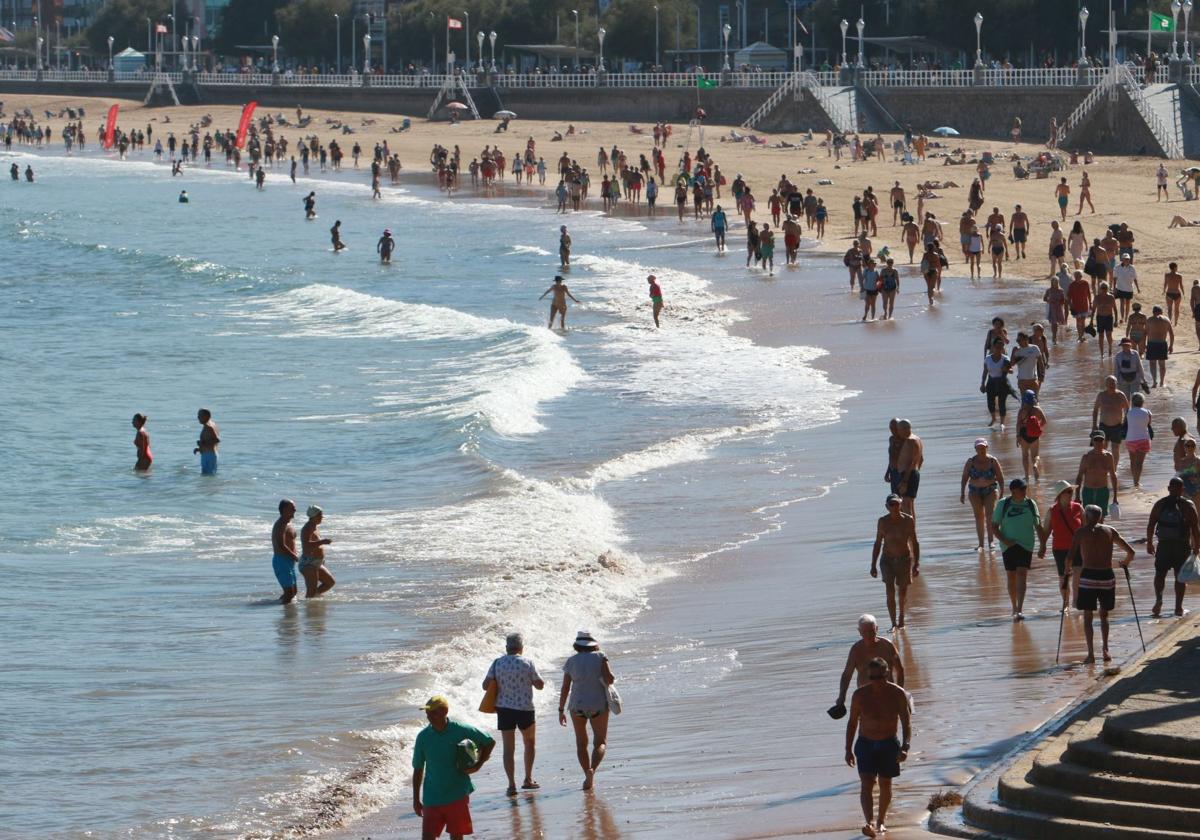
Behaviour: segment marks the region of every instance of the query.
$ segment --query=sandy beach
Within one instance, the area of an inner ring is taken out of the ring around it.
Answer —
[[[551,684],[541,701],[538,766],[542,791],[507,800],[498,756],[478,777],[473,807],[477,837],[605,839],[688,835],[696,838],[855,837],[859,824],[856,775],[842,763],[843,727],[826,718],[859,612],[886,616],[882,584],[867,575],[875,519],[883,514],[888,418],[906,416],[927,446],[918,510],[923,572],[909,595],[910,626],[897,640],[916,705],[914,751],[897,786],[891,837],[917,837],[929,795],[961,784],[1105,678],[1096,669],[1054,666],[1059,600],[1052,560],[1034,561],[1024,623],[1011,622],[1000,558],[977,553],[970,509],[958,503],[959,475],[975,436],[988,436],[1009,477],[1020,474],[1015,433],[990,430],[978,385],[980,349],[992,315],[1021,326],[1044,318],[1049,222],[1058,218],[1053,179],[1016,181],[1005,163],[995,165],[983,208],[1023,205],[1033,222],[1028,260],[1006,263],[1004,280],[966,281],[957,245],[945,247],[952,264],[936,306],[927,307],[920,277],[906,271],[895,321],[861,324],[858,296],[849,294],[840,257],[851,239],[850,203],[869,184],[883,197],[895,180],[912,196],[917,181],[952,179],[960,183],[926,204],[946,225],[951,244],[974,167],[867,162],[839,164],[803,135],[770,135],[806,148],[784,149],[719,142],[730,127],[707,126],[705,144],[730,181],[740,172],[759,196],[759,217],[768,217],[764,199],[781,174],[817,192],[831,209],[826,238],[804,243],[800,270],[777,269],[774,278],[746,271],[740,224],[731,231],[729,257],[712,259],[710,278],[746,317],[735,332],[767,347],[801,344],[829,351],[815,363],[832,382],[855,391],[838,420],[788,440],[802,456],[803,474],[824,490],[755,512],[761,524],[757,537],[680,565],[648,594],[648,609],[605,643],[628,707],[612,725],[609,753],[594,795],[580,795],[572,740],[552,719],[560,660],[543,668]],[[427,161],[431,145],[461,146],[465,161],[496,141],[510,155],[532,135],[548,165],[564,152],[592,169],[599,146],[648,154],[653,141],[624,125],[593,123],[561,143],[549,139],[566,125],[515,121],[507,135],[493,134],[495,123],[428,123],[414,117],[411,130],[395,135],[401,117],[313,111],[312,131],[324,142],[334,138],[328,119],[354,127],[354,135],[336,135],[342,145],[388,143],[404,164],[403,183],[433,193]],[[1162,273],[1176,260],[1189,287],[1200,252],[1196,231],[1166,228],[1173,214],[1190,215],[1191,203],[1154,201],[1158,158],[1101,158],[1088,167],[1097,214],[1081,217],[1089,240],[1110,223],[1127,221],[1136,233],[1143,305],[1162,304]],[[1051,424],[1042,448],[1043,479],[1031,492],[1045,511],[1052,481],[1073,477],[1085,446],[1093,400],[1112,364],[1069,334],[1054,350],[1042,402]],[[1144,534],[1146,512],[1171,475],[1169,417],[1195,417],[1189,405],[1197,342],[1189,312],[1181,316],[1166,385],[1147,398],[1160,430],[1140,490],[1134,490],[1122,457],[1122,531],[1130,541]],[[122,101],[120,125],[180,133],[207,113],[218,130],[237,126],[236,107],[150,109]],[[419,836],[419,823],[402,799],[357,822],[321,834],[341,839]],[[707,238],[707,221],[678,223],[666,201],[657,220],[637,217],[665,238],[654,259],[669,267],[673,250]],[[90,150],[107,101],[5,96],[5,112],[85,107]],[[1139,546],[1134,583],[1147,640],[1175,623],[1149,619],[1151,561]],[[1124,592],[1120,593],[1112,643],[1118,663],[1141,652]],[[545,189],[503,183],[505,201],[553,206],[549,178]],[[1082,620],[1072,612],[1063,630],[1063,663],[1082,659]],[[882,213],[876,245],[902,252],[899,232]],[[953,147],[1005,156],[1012,145],[963,139]],[[1082,166],[1064,172],[1073,191],[1070,225]],[[702,477],[726,495],[739,493],[715,474]],[[676,126],[669,146],[681,145],[687,128]],[[468,185],[449,200],[468,202],[474,194]],[[268,187],[287,179],[279,169],[268,173]],[[550,248],[556,233],[550,226],[539,233]],[[294,143],[300,132],[286,126],[279,132]],[[369,168],[364,160],[362,188],[369,191]]]

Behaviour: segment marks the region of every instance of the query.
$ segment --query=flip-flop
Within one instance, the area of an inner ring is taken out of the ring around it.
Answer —
[[[536,790],[540,789],[540,784],[534,782],[522,784],[522,789],[527,790]]]

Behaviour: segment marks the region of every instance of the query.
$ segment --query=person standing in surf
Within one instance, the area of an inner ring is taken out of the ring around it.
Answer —
[[[136,430],[134,443],[137,453],[137,460],[135,466],[136,471],[144,472],[149,470],[153,460],[150,448],[150,437],[145,427],[149,417],[137,412],[132,419],[132,425]]]
[[[346,247],[340,236],[341,220],[337,220],[331,228],[330,231],[334,253],[338,253]]]
[[[278,509],[280,514],[273,527],[271,539],[273,552],[272,565],[275,576],[283,591],[280,600],[281,605],[290,603],[297,595],[297,585],[296,566],[299,560],[295,546],[296,536],[292,521],[296,512],[295,503],[287,499],[279,501]]]
[[[854,692],[846,731],[845,760],[848,766],[857,768],[860,779],[860,800],[865,822],[861,830],[866,837],[874,838],[887,832],[885,822],[892,798],[892,779],[900,775],[900,765],[907,759],[911,740],[911,714],[907,695],[904,689],[888,680],[888,665],[882,658],[871,659],[867,669],[868,682]],[[879,787],[878,810],[874,806],[874,790],[877,780]],[[898,728],[902,730],[902,741],[896,737]]]
[[[302,200],[305,208],[305,216],[306,220],[316,219],[316,212],[315,208],[316,202],[315,191],[310,191],[310,193]]]
[[[322,595],[334,587],[336,581],[326,566],[325,559],[324,546],[331,544],[333,540],[319,536],[318,528],[323,520],[323,510],[318,506],[312,505],[307,508],[306,514],[309,519],[301,529],[301,555],[298,569],[306,584],[306,598],[314,598]]]
[[[570,268],[570,254],[572,241],[565,224],[560,227],[560,236],[559,249],[560,263],[562,268]]]
[[[723,253],[725,249],[725,244],[726,232],[728,225],[727,217],[721,206],[717,205],[710,219],[710,227],[715,237],[717,250],[718,253]]]
[[[538,299],[543,300],[547,294],[553,293],[548,328],[552,328],[555,315],[559,315],[560,321],[560,329],[565,331],[565,318],[567,311],[566,297],[577,303],[581,302],[570,293],[568,288],[564,283],[561,275],[556,275],[552,286],[547,289]]]
[[[649,293],[653,309],[653,317],[656,328],[660,327],[660,314],[663,308],[663,297],[661,289],[657,283],[656,276],[652,274],[648,276]]]
[[[392,236],[390,229],[385,229],[381,237],[377,243],[377,251],[380,256],[380,260],[382,264],[390,264],[392,253],[395,247],[395,241]]]
[[[200,454],[201,471],[202,475],[215,475],[218,465],[218,450],[220,442],[219,430],[217,426],[212,420],[212,416],[209,410],[203,408],[198,411],[197,418],[202,427],[200,436],[192,454]]]

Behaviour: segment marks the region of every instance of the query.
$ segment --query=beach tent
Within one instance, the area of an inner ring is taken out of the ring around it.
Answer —
[[[135,72],[145,68],[146,63],[144,54],[131,48],[126,48],[113,57],[114,68],[118,72]]]
[[[788,66],[788,54],[783,50],[762,41],[758,41],[734,53],[734,63],[737,68],[746,65],[759,66],[766,70],[786,70]]]

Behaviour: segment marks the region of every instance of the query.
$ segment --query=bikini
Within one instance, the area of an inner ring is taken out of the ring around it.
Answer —
[[[968,463],[968,472],[970,481],[977,481],[983,479],[989,479],[993,482],[988,485],[980,486],[968,484],[969,495],[979,496],[981,500],[994,493],[998,492],[999,486],[992,460],[989,457],[987,470],[980,470],[975,466],[974,457]]]

